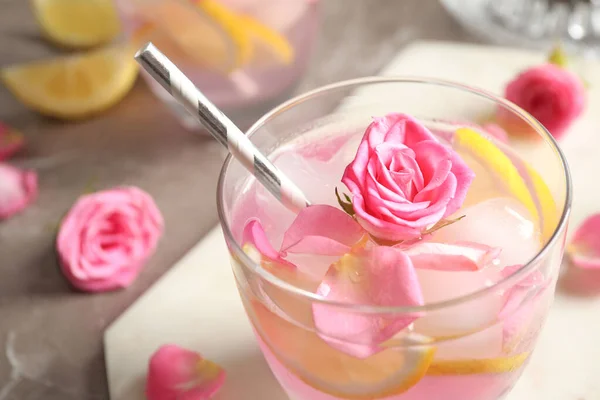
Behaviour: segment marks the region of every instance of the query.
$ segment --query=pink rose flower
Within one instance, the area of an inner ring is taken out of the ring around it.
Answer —
[[[155,352],[150,359],[146,384],[146,396],[148,400],[207,400],[212,398],[224,384],[226,374],[223,368],[211,361],[203,358],[200,354],[174,345],[164,345]]]
[[[351,192],[353,205],[357,220],[363,228],[377,238],[393,241],[412,239],[420,236],[422,232],[456,211],[461,207],[474,176],[473,172],[455,151],[439,142],[429,130],[414,118],[404,114],[390,114],[381,118],[376,118],[367,129],[354,159],[346,168],[342,180]]]
[[[154,251],[163,231],[163,218],[153,199],[146,192],[134,187],[125,187],[95,193],[81,197],[71,209],[62,222],[57,239],[57,249],[62,270],[64,274],[74,287],[84,291],[96,292],[113,290],[128,287],[138,275],[145,262]]]
[[[552,64],[544,64],[527,70],[519,75],[506,86],[505,97],[528,112],[544,125],[555,138],[560,138],[573,121],[582,113],[585,105],[585,87],[579,78],[571,72]],[[506,119],[505,113],[501,111],[498,117]]]
[[[23,210],[37,197],[38,190],[37,175],[34,171],[23,171],[9,165],[0,163],[0,220],[6,219]]]

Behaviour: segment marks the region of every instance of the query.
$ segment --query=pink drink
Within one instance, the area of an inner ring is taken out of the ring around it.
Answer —
[[[278,250],[296,216],[281,205],[252,178],[238,181],[234,198],[223,200],[231,206],[231,233],[236,241],[228,240],[234,261],[234,270],[242,299],[262,350],[273,372],[290,397],[295,400],[373,399],[404,400],[438,399],[449,400],[498,400],[508,393],[522,372],[532,351],[552,299],[562,248],[538,257],[559,224],[560,213],[548,188],[537,172],[514,151],[492,139],[481,129],[470,124],[444,123],[437,120],[419,119],[446,146],[453,148],[476,174],[461,208],[452,216],[464,218],[423,237],[418,243],[399,243],[404,252],[411,255],[470,243],[497,249],[479,270],[465,270],[416,268],[416,274],[425,305],[417,310],[402,308],[378,312],[372,304],[345,303],[328,306],[337,325],[354,324],[360,317],[379,324],[409,316],[415,321],[381,341],[373,348],[357,336],[333,335],[345,329],[322,330],[327,323],[316,319],[316,310],[328,301],[314,293],[334,268],[351,272],[350,280],[339,285],[362,285],[365,276],[352,266],[354,250],[343,256],[280,253],[267,258],[244,240],[241,232],[249,219],[259,220],[272,247]],[[305,193],[313,204],[325,204],[340,208],[333,189],[348,192],[340,179],[355,154],[369,120],[341,112],[348,118],[343,123],[335,116],[310,125],[291,140],[278,144],[270,157]],[[370,236],[358,244],[367,248],[380,242]],[[256,127],[258,141],[266,125]],[[222,176],[221,191],[228,191]],[[290,270],[285,263],[292,263],[298,269]],[[340,273],[336,279],[347,279]]]
[[[205,0],[116,0],[126,35],[139,45],[151,41],[177,65],[203,92],[213,103],[222,108],[231,109],[264,103],[279,96],[296,82],[305,68],[315,39],[317,24],[316,3],[308,0]],[[175,104],[170,96],[156,82],[145,75],[148,83],[156,95],[171,106],[181,118],[186,126],[195,127],[189,116]]]

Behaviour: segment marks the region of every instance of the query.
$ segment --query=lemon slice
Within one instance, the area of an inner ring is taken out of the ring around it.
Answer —
[[[49,39],[57,44],[68,47],[85,48],[109,42],[119,33],[120,26],[117,14],[112,0],[32,0],[33,8],[37,19],[44,33]]]
[[[473,129],[463,127],[456,130],[455,141],[458,146],[469,151],[503,181],[510,193],[526,207],[537,224],[540,218],[538,207],[543,217],[543,230],[542,235],[545,239],[550,237],[556,225],[557,219],[557,209],[552,195],[549,189],[538,173],[534,171],[531,167],[524,163],[525,171],[530,179],[535,198],[533,196],[523,177],[511,159],[499,148],[492,142]]]
[[[236,50],[236,63],[232,69],[233,70],[240,68],[244,65],[251,59],[253,51],[253,47],[249,37],[244,28],[244,23],[237,13],[233,12],[223,5],[214,0],[202,0],[197,3],[198,8],[219,25],[226,33],[229,38],[233,43]]]
[[[488,359],[454,360],[439,360],[432,363],[427,371],[427,375],[435,376],[446,375],[467,375],[496,373],[505,373],[514,371],[522,367],[527,360],[530,354],[528,351],[517,355]]]
[[[152,2],[139,8],[138,13],[143,22],[140,27],[132,36],[138,41],[151,41],[179,66],[194,64],[195,67],[226,74],[242,67],[251,57],[253,46],[250,39],[238,25],[238,16],[221,5],[211,0],[202,0],[197,4],[187,1],[166,1]]]
[[[137,66],[128,47],[116,46],[80,55],[9,67],[0,71],[0,76],[10,91],[20,100],[32,109],[48,116],[69,119],[77,119],[101,112],[116,104],[129,92],[135,81],[138,71]]]
[[[339,351],[330,346],[313,332],[292,322],[270,310],[258,301],[252,301],[250,309],[250,313],[253,318],[257,331],[277,359],[309,386],[336,397],[363,400],[386,397],[403,393],[418,383],[427,371],[434,355],[434,349],[428,346],[417,347],[410,349],[386,349],[365,359],[359,359]]]
[[[250,64],[254,66],[264,67],[272,65],[290,65],[294,60],[295,56],[293,47],[285,36],[265,25],[259,21],[249,16],[240,16],[240,25],[253,41],[254,47],[253,56]]]

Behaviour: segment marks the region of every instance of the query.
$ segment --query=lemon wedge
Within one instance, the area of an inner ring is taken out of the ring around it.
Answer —
[[[143,42],[151,41],[178,65],[183,66],[195,65],[195,67],[226,74],[242,67],[250,58],[253,50],[253,46],[250,39],[237,24],[238,16],[221,5],[210,0],[203,0],[196,4],[190,1],[167,1],[151,2],[141,7],[137,11],[143,22],[137,30],[133,32],[132,39],[137,45]]]
[[[522,175],[509,157],[491,141],[473,129],[463,127],[456,130],[455,141],[458,147],[468,150],[473,155],[505,184],[509,192],[526,207],[537,224],[540,220],[540,212],[543,218],[542,236],[546,239],[550,237],[556,226],[557,218],[557,211],[553,196],[545,183],[536,171],[524,162],[524,171],[527,175],[534,193],[531,192]]]
[[[294,49],[286,37],[255,19],[248,16],[240,16],[240,25],[253,41],[254,47],[253,56],[251,62],[252,66],[289,65],[294,61]]]
[[[468,375],[494,373],[505,373],[514,371],[522,367],[529,357],[530,353],[526,352],[516,355],[491,359],[440,360],[432,362],[427,372],[427,375],[435,376],[446,375]]]
[[[417,347],[409,349],[386,349],[365,359],[359,359],[332,348],[314,332],[299,326],[276,314],[258,301],[252,301],[249,310],[257,331],[263,340],[279,361],[292,371],[295,375],[311,387],[336,397],[347,399],[365,400],[397,395],[410,389],[424,377],[433,359],[434,349],[427,346]]]
[[[118,103],[130,90],[136,79],[138,68],[128,46],[115,46],[80,55],[61,58],[9,67],[0,71],[0,76],[9,90],[26,105],[38,112],[53,117],[68,119],[78,119],[101,112]]]
[[[109,42],[115,38],[120,31],[120,23],[112,0],[33,0],[32,3],[35,15],[44,33],[52,42],[65,47],[86,48]]]
[[[285,36],[250,16],[236,12],[215,0],[201,0],[194,3],[190,2],[164,1],[142,7],[138,12],[145,22],[133,35],[136,43],[152,41],[177,64],[189,64],[190,61],[210,70],[225,74],[247,67],[262,67],[276,65],[287,65],[294,61],[294,49]]]

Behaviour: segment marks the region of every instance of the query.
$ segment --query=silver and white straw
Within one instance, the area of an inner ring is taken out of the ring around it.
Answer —
[[[151,43],[148,43],[137,52],[135,56],[136,61],[159,83],[191,114],[211,133],[213,137],[229,150],[238,161],[255,176],[262,185],[287,207],[296,212],[310,204],[302,191],[263,155],[240,129],[213,104],[204,95],[170,60]]]

